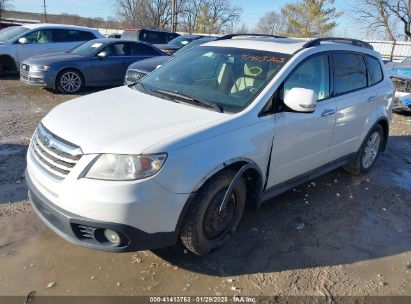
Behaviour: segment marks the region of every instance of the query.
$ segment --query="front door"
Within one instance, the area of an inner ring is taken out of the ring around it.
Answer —
[[[336,104],[333,98],[330,98],[330,68],[329,57],[327,53],[317,54],[303,61],[290,75],[280,87],[277,98],[280,105],[278,112],[275,115],[276,123],[276,127],[271,158],[269,175],[267,183],[267,187],[271,187],[288,180],[308,172],[325,164],[330,161],[329,152],[329,147],[333,135],[335,123]],[[299,113],[290,111],[283,103],[284,97],[293,87],[312,89],[318,93],[318,100],[316,108],[313,113]]]

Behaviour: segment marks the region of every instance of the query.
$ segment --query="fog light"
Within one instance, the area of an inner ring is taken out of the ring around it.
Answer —
[[[109,229],[105,229],[104,231],[104,235],[107,240],[112,244],[116,246],[118,246],[119,245],[121,240],[119,234],[114,231]]]

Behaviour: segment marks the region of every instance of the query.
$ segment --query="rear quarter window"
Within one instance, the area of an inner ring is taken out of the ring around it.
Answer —
[[[333,56],[334,84],[334,93],[338,95],[354,91],[358,89],[365,88],[367,85],[367,71],[365,62],[362,56],[358,54],[352,53],[334,53]]]
[[[365,59],[367,63],[369,82],[370,86],[375,84],[378,83],[383,80],[383,74],[379,59],[369,56],[365,56]]]

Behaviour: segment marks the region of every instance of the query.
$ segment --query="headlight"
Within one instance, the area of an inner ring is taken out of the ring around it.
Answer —
[[[155,174],[161,169],[167,157],[167,154],[139,155],[129,155],[107,154],[101,154],[84,177],[93,179],[110,180],[134,180],[146,178]]]
[[[48,71],[50,68],[50,66],[45,66],[31,65],[30,67],[30,71]]]

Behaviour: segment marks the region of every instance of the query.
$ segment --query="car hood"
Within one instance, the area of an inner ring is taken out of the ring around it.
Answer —
[[[149,73],[155,69],[159,65],[161,65],[173,58],[172,56],[157,56],[159,57],[154,57],[135,62],[129,66],[129,69],[133,69]]]
[[[56,107],[44,118],[42,122],[46,128],[56,135],[82,148],[84,154],[98,153],[139,154],[148,148],[165,140],[169,140],[174,136],[180,136],[186,132],[192,132],[199,128],[225,118],[228,114],[220,113],[184,104],[177,103],[142,93],[127,86],[123,86],[78,98],[64,103]]]
[[[49,64],[62,62],[71,61],[88,60],[89,58],[84,56],[67,53],[61,52],[62,53],[58,53],[46,54],[34,56],[24,60],[23,63],[31,65],[36,64],[49,65]]]

